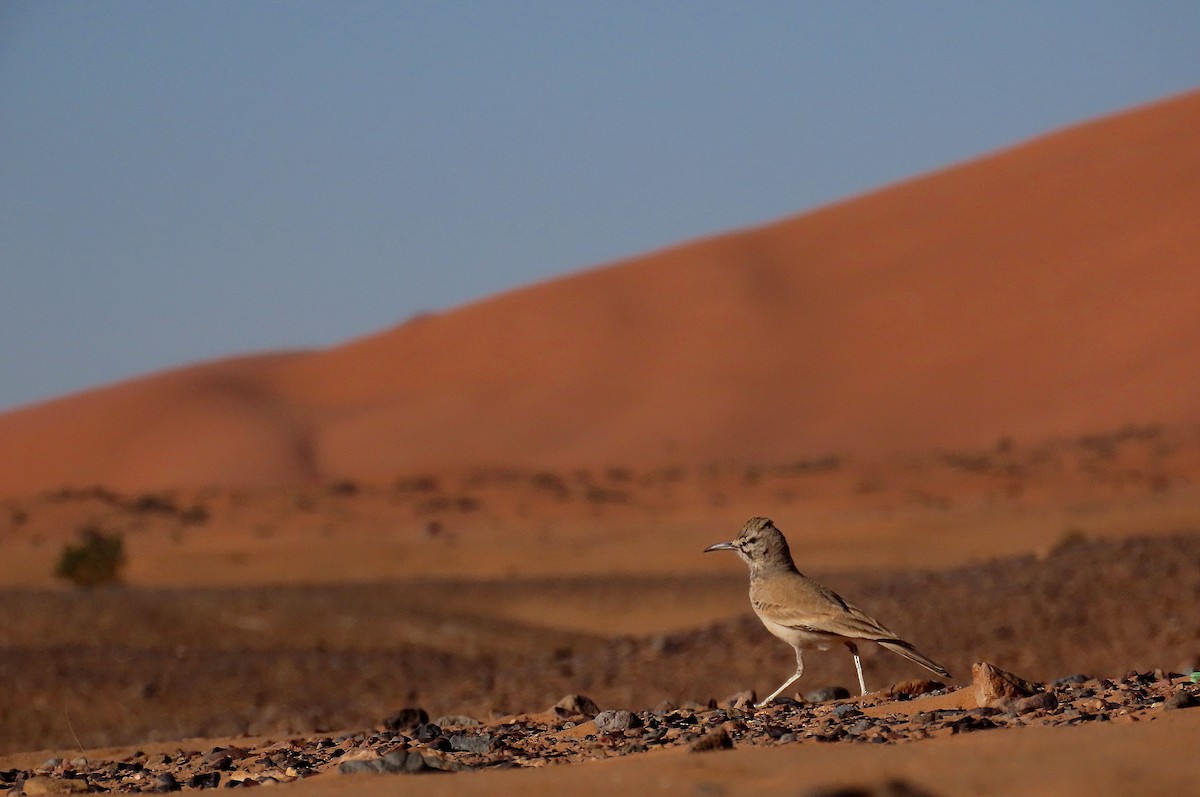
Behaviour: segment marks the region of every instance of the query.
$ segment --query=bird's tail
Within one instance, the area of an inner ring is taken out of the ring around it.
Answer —
[[[877,640],[879,645],[944,677],[951,678],[951,674],[942,666],[915,649],[911,644],[899,639]]]

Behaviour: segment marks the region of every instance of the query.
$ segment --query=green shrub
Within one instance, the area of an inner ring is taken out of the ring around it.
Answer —
[[[89,525],[80,530],[80,541],[78,545],[66,544],[60,556],[54,576],[68,581],[82,588],[91,588],[120,582],[122,570],[126,562],[123,539],[119,533],[107,534],[97,525]]]

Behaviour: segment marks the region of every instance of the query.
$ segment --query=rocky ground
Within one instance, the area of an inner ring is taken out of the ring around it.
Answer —
[[[369,730],[148,754],[139,750],[114,760],[52,758],[36,768],[0,770],[0,781],[13,795],[82,792],[159,792],[220,787],[246,787],[299,780],[322,772],[407,774],[491,768],[527,768],[646,753],[656,748],[685,748],[697,754],[740,746],[777,746],[797,744],[903,744],[943,736],[1034,726],[1052,727],[1094,723],[1153,722],[1164,712],[1200,707],[1200,673],[1189,677],[1167,672],[1130,672],[1118,680],[1075,675],[1036,685],[985,663],[974,666],[972,687],[947,688],[933,681],[909,681],[871,696],[814,702],[785,699],[755,710],[750,694],[738,695],[720,705],[663,705],[649,711],[602,710],[588,698],[572,694],[544,713],[509,717],[486,723],[462,715],[431,719],[422,708],[403,709]]]
[[[585,692],[604,705],[646,710],[667,699],[681,705],[752,688],[768,692],[791,671],[793,655],[746,610],[744,572],[732,561],[729,577],[660,579],[598,578],[561,582],[423,583],[228,590],[117,590],[85,593],[20,590],[0,592],[0,681],[20,687],[0,690],[0,751],[89,748],[199,737],[284,736],[365,726],[403,705],[424,705],[435,715],[467,713],[482,720],[539,710],[567,692]],[[1145,539],[1069,542],[1044,558],[1020,557],[950,570],[831,575],[827,581],[948,666],[962,684],[975,660],[989,660],[1043,682],[1079,671],[1116,678],[1130,669],[1190,672],[1200,661],[1200,535],[1180,535]],[[649,601],[664,608],[713,589],[726,591],[736,616],[699,628],[639,636],[586,634],[513,622],[485,613],[503,597],[522,592],[550,607],[569,596],[592,595],[598,606]],[[843,650],[807,655],[804,687],[854,683],[853,666]],[[873,646],[863,650],[868,687],[919,676],[923,671]]]

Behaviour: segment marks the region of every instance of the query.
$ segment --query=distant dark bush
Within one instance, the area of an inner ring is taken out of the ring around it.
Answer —
[[[555,473],[546,471],[535,473],[532,477],[531,481],[534,487],[541,490],[545,490],[554,494],[561,499],[569,498],[570,494],[570,490],[562,477]]]
[[[627,491],[608,489],[596,486],[586,488],[585,496],[588,501],[601,504],[608,503],[628,503],[630,496]]]
[[[119,533],[107,534],[98,526],[90,525],[80,529],[80,541],[78,545],[65,544],[55,571],[55,577],[69,581],[80,588],[90,588],[120,582],[122,570],[126,562],[122,537]]]
[[[417,476],[419,477],[397,479],[394,485],[395,491],[400,493],[417,492],[438,492],[440,489],[439,481],[433,476]]]
[[[182,523],[189,525],[201,525],[207,522],[209,518],[209,512],[204,506],[197,504],[180,511],[179,518]]]
[[[169,496],[150,493],[146,493],[130,501],[127,507],[134,513],[157,513],[172,514],[178,511],[174,502]]]

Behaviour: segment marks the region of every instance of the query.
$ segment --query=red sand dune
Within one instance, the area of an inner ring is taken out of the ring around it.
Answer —
[[[768,226],[703,240],[492,298],[323,351],[250,357],[190,367],[11,411],[0,417],[0,494],[99,482],[123,489],[211,483],[282,482],[334,477],[387,478],[400,471],[485,464],[565,466],[725,460],[768,462],[812,455],[987,444],[1004,434],[1026,439],[1107,429],[1129,422],[1200,423],[1200,283],[1195,265],[1200,246],[1200,91],[1052,134],[1004,152]]]

